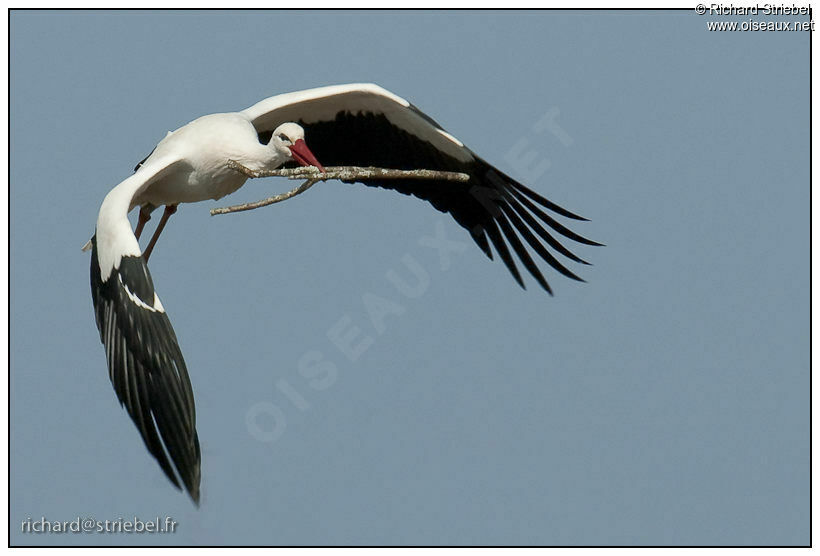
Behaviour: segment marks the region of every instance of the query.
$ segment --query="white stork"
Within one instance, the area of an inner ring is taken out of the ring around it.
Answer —
[[[600,245],[569,230],[544,210],[572,219],[586,220],[555,204],[491,166],[409,102],[374,84],[350,84],[318,88],[270,97],[241,112],[206,115],[168,134],[128,178],[112,189],[102,202],[91,247],[91,287],[97,325],[105,348],[110,378],[121,404],[125,405],[149,450],[173,484],[186,489],[195,502],[199,503],[200,459],[193,394],[184,359],[170,321],[156,293],[146,262],[162,229],[178,204],[220,198],[241,188],[248,177],[227,165],[230,159],[252,170],[271,170],[289,162],[316,166],[369,166],[408,170],[421,168],[469,173],[470,182],[364,179],[363,184],[391,189],[429,201],[437,210],[451,214],[491,260],[491,244],[520,285],[525,286],[508,245],[540,285],[552,294],[549,286],[521,239],[556,271],[579,281],[543,244],[576,263],[588,264],[559,243],[552,231],[582,244]],[[144,254],[137,239],[153,208],[165,205],[164,214]],[[136,206],[141,206],[136,233],[132,231],[127,215]]]

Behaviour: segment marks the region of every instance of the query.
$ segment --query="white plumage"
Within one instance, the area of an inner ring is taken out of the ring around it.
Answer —
[[[524,286],[514,255],[545,290],[552,291],[526,246],[559,273],[580,280],[554,253],[576,263],[587,264],[558,241],[555,234],[586,245],[599,245],[569,230],[558,218],[584,220],[493,167],[406,100],[374,84],[352,84],[319,88],[269,97],[241,112],[206,115],[168,134],[130,176],[108,193],[102,204],[92,242],[91,285],[97,323],[106,352],[110,378],[119,399],[127,409],[148,448],[171,481],[199,501],[200,457],[192,387],[174,331],[156,292],[146,262],[160,232],[178,204],[218,199],[235,191],[245,183],[246,176],[231,168],[227,161],[235,161],[252,170],[273,169],[290,162],[304,165],[369,166],[407,170],[426,169],[468,173],[469,182],[364,179],[362,184],[390,189],[428,201],[433,207],[452,216],[490,259],[495,251],[519,283]],[[137,240],[152,210],[164,204],[167,209],[143,255]],[[138,205],[141,213],[135,234],[126,215]]]

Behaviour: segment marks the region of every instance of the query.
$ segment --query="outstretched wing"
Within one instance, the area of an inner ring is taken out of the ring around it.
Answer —
[[[576,220],[585,219],[557,205],[508,176],[479,157],[429,117],[405,100],[373,84],[353,84],[325,87],[275,96],[262,101],[244,111],[256,128],[263,143],[268,141],[273,130],[283,122],[294,121],[305,127],[306,141],[319,161],[326,166],[374,166],[407,170],[420,168],[462,172],[471,175],[468,183],[425,180],[360,180],[366,185],[391,189],[429,201],[438,210],[451,214],[460,225],[468,230],[479,247],[492,259],[491,243],[519,284],[525,286],[509,247],[543,288],[552,293],[549,285],[524,244],[560,273],[577,280],[582,280],[564,265],[548,248],[572,261],[588,264],[563,245],[555,234],[582,244],[601,245],[571,231],[548,213]]]
[[[109,193],[101,208],[96,234],[92,237],[91,288],[96,321],[105,350],[110,379],[121,405],[125,406],[149,450],[173,484],[188,491],[193,500],[198,503],[200,482],[200,448],[196,430],[194,397],[186,365],[173,328],[154,288],[152,279],[127,219],[130,199],[159,176],[166,174],[175,162],[164,161],[142,169]]]

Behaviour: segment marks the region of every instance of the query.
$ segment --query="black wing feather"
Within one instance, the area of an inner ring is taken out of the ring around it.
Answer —
[[[171,482],[180,489],[183,484],[194,501],[198,503],[201,473],[200,466],[200,449],[195,424],[195,409],[192,388],[184,360],[171,324],[164,310],[154,310],[155,291],[149,271],[142,257],[125,256],[104,282],[101,277],[95,235],[92,239],[91,276],[92,299],[101,340],[105,347],[110,379],[121,404],[125,406],[149,450]],[[138,298],[145,306],[138,304],[131,296]]]
[[[502,260],[521,287],[525,288],[523,280],[518,270],[514,260],[499,230],[495,220],[490,220],[486,228],[487,233]]]

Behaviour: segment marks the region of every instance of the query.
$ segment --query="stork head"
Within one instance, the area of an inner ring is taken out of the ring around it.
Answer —
[[[290,122],[282,124],[275,129],[271,138],[270,144],[276,151],[280,155],[286,160],[293,160],[304,166],[314,166],[324,173],[324,169],[310,150],[304,140],[304,130],[300,125]]]

